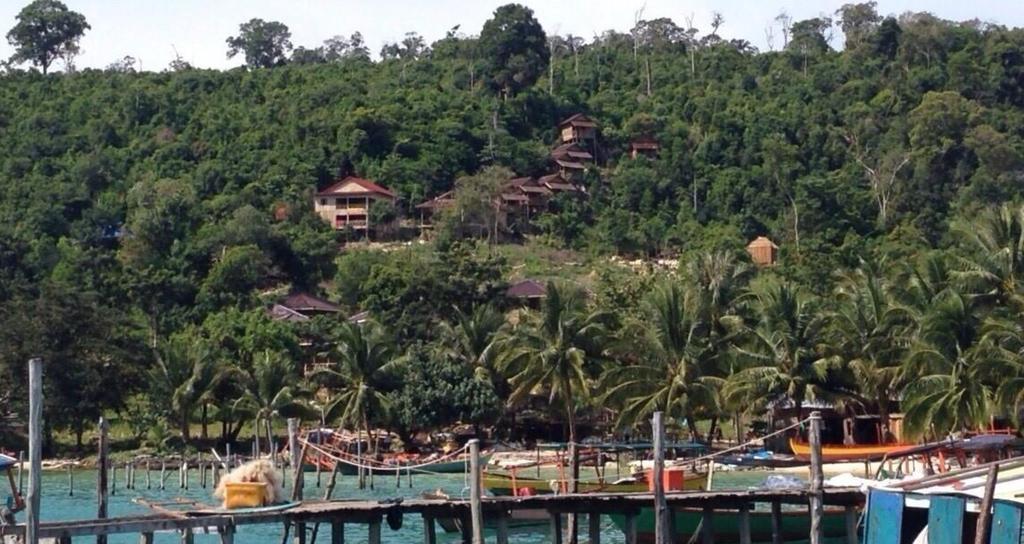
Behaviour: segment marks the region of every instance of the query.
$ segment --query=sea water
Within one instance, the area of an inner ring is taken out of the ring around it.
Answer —
[[[202,488],[197,470],[190,472],[189,490],[179,488],[177,470],[168,470],[164,490],[159,490],[160,470],[150,471],[152,486],[146,490],[146,472],[140,468],[135,475],[135,489],[125,489],[124,470],[117,471],[116,493],[108,497],[108,517],[153,514],[152,509],[132,501],[139,499],[154,502],[168,502],[181,498],[211,505],[218,504],[212,496],[212,487]],[[418,498],[426,491],[440,490],[454,498],[468,497],[466,474],[414,474],[411,488],[405,473],[397,486],[394,475],[374,475],[374,489],[358,489],[356,476],[339,476],[333,497],[337,499],[360,500],[381,500],[399,498]],[[96,489],[97,476],[95,470],[76,470],[74,474],[74,494],[70,494],[68,473],[63,471],[45,471],[42,480],[41,520],[46,521],[59,521],[95,519],[97,510]],[[418,514],[404,515],[402,527],[394,531],[382,522],[382,542],[395,544],[420,544],[423,540],[422,519]],[[243,525],[238,527],[235,542],[242,544],[280,544],[283,536],[283,524]],[[744,489],[763,483],[766,473],[749,471],[716,473],[715,489]],[[512,530],[508,541],[515,544],[541,544],[549,541],[546,525]],[[304,494],[308,498],[322,498],[329,478],[328,473],[321,474],[321,487],[317,486],[316,473],[306,472]],[[346,543],[367,543],[367,525],[354,523],[345,525]],[[623,534],[604,516],[602,542],[617,544],[624,542]],[[138,534],[110,535],[109,544],[136,544],[140,540]],[[177,533],[167,532],[155,534],[155,541],[162,544],[181,543]],[[458,543],[460,535],[444,533],[438,525],[437,534],[439,543]],[[195,533],[196,544],[220,542],[215,532],[209,534]],[[330,527],[322,524],[317,541],[326,544],[330,538]],[[74,542],[95,542],[95,537],[77,537]],[[581,523],[581,540],[586,530],[585,518]],[[25,521],[23,512],[18,515],[18,522]]]

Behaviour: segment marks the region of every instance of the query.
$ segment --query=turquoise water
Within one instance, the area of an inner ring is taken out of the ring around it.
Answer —
[[[70,496],[67,472],[44,472],[41,516],[44,521],[90,519],[96,515],[96,471],[82,470],[74,473],[74,495]],[[136,490],[124,489],[124,471],[118,471],[116,493],[107,500],[110,517],[153,513],[147,507],[132,503],[132,499],[143,498],[154,502],[171,501],[179,497],[216,505],[211,489],[200,488],[198,472],[192,471],[189,490],[178,489],[177,471],[169,471],[164,490],[159,489],[159,471],[151,472],[152,488],[146,490],[144,470],[136,473]],[[419,497],[423,492],[440,489],[454,497],[463,496],[466,477],[462,474],[414,475],[411,489],[404,475],[398,488],[394,476],[376,476],[374,489],[358,490],[355,476],[340,476],[333,498],[375,500],[401,497],[406,498]],[[406,515],[401,529],[394,531],[382,523],[382,540],[388,543],[409,544],[422,542],[423,528],[419,515]],[[247,544],[277,544],[281,542],[283,528],[279,525],[240,526],[235,541]],[[763,481],[765,474],[754,472],[716,473],[715,488],[745,488]],[[548,541],[545,526],[516,530],[510,536],[510,542],[517,544],[539,544]],[[366,525],[353,524],[346,527],[346,542],[367,543]],[[622,534],[607,518],[603,518],[605,528],[603,542],[618,544],[624,541]],[[306,473],[305,496],[311,498],[323,496],[324,489],[317,486],[315,473]],[[108,541],[112,544],[134,544],[138,542],[138,534],[111,535]],[[156,542],[167,544],[180,542],[180,538],[172,533],[156,534]],[[455,543],[460,541],[458,534],[445,534],[438,526],[438,542]],[[197,534],[194,539],[198,543],[220,542],[216,534]],[[329,527],[322,527],[318,542],[329,543]],[[75,542],[94,542],[94,538],[82,537]],[[328,475],[322,474],[322,485],[326,486]],[[581,536],[587,525],[581,523]],[[25,520],[22,512],[18,521]]]

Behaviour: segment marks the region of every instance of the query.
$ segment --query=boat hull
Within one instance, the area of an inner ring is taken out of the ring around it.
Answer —
[[[740,542],[739,527],[739,512],[730,510],[722,511],[716,510],[712,518],[715,543],[736,543]],[[808,540],[810,529],[810,517],[806,511],[783,511],[781,518],[782,539],[787,542]],[[675,509],[673,522],[675,529],[674,544],[686,544],[698,530],[703,514],[702,509]],[[753,511],[750,515],[751,542],[772,542],[771,512]],[[642,508],[636,519],[637,539],[638,543],[654,543],[655,537],[654,508]],[[823,533],[826,538],[845,536],[845,520],[843,511],[827,510],[822,520]],[[611,519],[620,530],[625,527],[625,516],[612,514]]]
[[[486,490],[497,496],[545,495],[554,493],[553,483],[557,486],[557,482],[542,479],[518,477],[514,478],[510,475],[493,473],[483,473],[482,484]],[[613,483],[609,482],[595,482],[588,481],[578,483],[578,493],[608,492],[613,493],[638,493],[649,492],[647,481]],[[683,489],[689,491],[702,490],[706,482],[705,474],[696,473],[685,477]]]
[[[846,461],[877,460],[889,455],[897,454],[914,448],[917,446],[904,444],[891,444],[885,445],[844,446],[840,445],[822,445],[822,460],[827,462],[836,461]],[[809,444],[790,439],[790,444],[794,457],[803,460],[810,460],[811,451]]]
[[[332,459],[325,458],[318,460],[316,456],[307,454],[304,468],[307,472],[316,470],[318,462],[322,472],[330,472],[334,470],[334,464],[338,464],[338,473],[344,475],[358,475],[358,467],[354,464],[347,462],[338,462]],[[466,459],[451,460],[422,467],[423,472],[451,474],[466,472]],[[405,465],[421,465],[423,461],[412,460],[405,463],[382,466],[375,466],[372,470],[376,473],[393,473],[397,470],[403,472],[407,470]],[[486,465],[489,461],[490,456],[481,456],[481,464]],[[414,472],[422,470],[414,469]]]

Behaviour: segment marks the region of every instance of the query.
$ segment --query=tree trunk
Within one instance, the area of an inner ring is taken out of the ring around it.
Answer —
[[[204,401],[202,405],[201,418],[201,438],[206,441],[209,437],[208,432],[208,403]]]
[[[190,435],[189,422],[189,414],[187,409],[182,409],[180,416],[180,431],[182,439],[185,444],[189,443],[191,439]]]
[[[652,96],[651,67],[650,59],[649,55],[645,58],[646,76],[646,94],[648,97]]]
[[[253,434],[253,438],[255,447],[256,455],[258,458],[261,452],[260,446],[260,419],[258,415],[254,418]]]
[[[706,439],[707,444],[709,445],[713,444],[715,434],[718,426],[718,422],[719,418],[715,415],[711,420],[708,433]]]
[[[794,196],[790,198],[791,204],[793,211],[793,218],[794,238],[797,256],[800,257],[800,246],[799,223],[799,213],[797,204]]]

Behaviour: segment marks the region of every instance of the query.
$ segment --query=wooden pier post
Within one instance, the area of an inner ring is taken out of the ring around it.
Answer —
[[[772,539],[772,544],[783,544],[782,531],[782,526],[781,503],[778,501],[771,501],[771,517]]]
[[[189,487],[189,465],[187,460],[183,459],[181,467],[182,477],[182,488],[188,491]]]
[[[626,544],[637,544],[637,537],[636,512],[629,512],[625,514],[623,529]]]
[[[381,544],[381,522],[380,518],[376,518],[371,520],[369,524],[368,539],[368,544]]]
[[[497,515],[496,524],[496,544],[508,544],[509,527],[508,522],[509,517],[508,512],[502,511]]]
[[[752,539],[751,535],[750,518],[750,505],[744,504],[739,507],[739,536],[740,544],[751,544]]]
[[[858,544],[859,538],[858,540],[857,526],[858,516],[856,508],[847,505],[844,512],[845,519],[846,539],[847,544]]]
[[[110,495],[115,497],[117,486],[116,488],[117,478],[117,467],[115,463],[111,462],[110,465]]]
[[[323,500],[326,501],[331,499],[337,480],[340,463],[341,462],[335,461],[327,487],[324,494]],[[332,523],[332,544],[334,544],[334,532],[336,529],[342,532],[341,538],[343,543],[343,523],[337,522],[339,523]],[[318,521],[314,526],[311,536],[310,541],[311,544],[315,544],[319,530],[320,524]]]
[[[481,478],[480,453],[480,443],[478,439],[473,439],[468,442],[470,457],[470,482],[472,537],[472,544],[484,544],[483,531],[482,493]]]
[[[569,448],[570,470],[569,474],[570,482],[568,482],[567,491],[574,494],[578,492],[579,472],[579,452],[578,445],[574,442],[569,442]],[[578,516],[574,513],[568,513],[566,523],[567,540],[569,544],[577,544],[578,540]]]
[[[23,497],[25,496],[24,475],[25,451],[20,449],[19,453],[18,472],[18,486],[17,491],[19,495]]]
[[[69,463],[68,468],[68,478],[69,496],[72,497],[74,496],[74,484],[73,467]]]
[[[702,516],[700,526],[700,534],[702,544],[714,544],[715,540],[713,522],[714,508],[710,506],[705,506],[702,510]]]
[[[588,514],[588,531],[590,544],[600,544],[601,536],[600,514],[596,512],[592,512]]]
[[[423,521],[424,537],[424,544],[437,544],[436,527],[434,517],[429,515],[425,514],[422,517]]]
[[[562,520],[561,513],[554,511],[549,512],[551,540],[552,544],[562,544],[563,540]]]
[[[289,448],[290,462],[291,466],[294,471],[294,477],[292,497],[292,501],[301,501],[303,498],[304,478],[303,463],[306,451],[306,446],[298,447],[299,439],[299,419],[290,417],[287,421],[289,438]],[[294,544],[305,544],[305,523],[295,523]]]
[[[140,538],[139,543],[142,544],[154,544],[154,532],[144,532],[140,534]]]
[[[999,464],[992,464],[989,468],[986,479],[984,494],[980,505],[975,532],[974,544],[986,544],[989,539],[989,535],[991,527],[991,512],[995,488],[997,481],[999,469]]]
[[[42,358],[31,358],[29,362],[29,457],[30,467],[29,484],[27,498],[27,511],[25,535],[25,543],[30,544],[38,544],[39,540],[38,536],[40,519],[42,435],[43,415],[42,411],[43,401],[43,379]]]
[[[147,460],[145,465],[145,469],[146,489],[151,489],[151,464],[149,460]]]
[[[810,544],[822,544],[823,540],[822,520],[823,516],[823,477],[821,431],[821,414],[817,410],[810,414],[809,439],[811,452],[810,467],[810,489],[809,498],[811,523],[809,539]]]
[[[345,539],[344,536],[344,523],[340,521],[335,521],[331,523],[331,544],[344,544]],[[314,542],[315,540],[315,532],[314,534]]]
[[[98,502],[97,519],[105,519],[107,516],[108,473],[107,475],[109,448],[108,439],[109,423],[101,416],[98,426],[99,433],[98,456],[98,465],[97,500]],[[106,544],[107,540],[106,535],[97,535],[96,540],[97,544]]]
[[[655,508],[655,544],[670,544],[669,512],[665,496],[663,473],[664,475],[664,431],[663,412],[654,412],[652,422],[654,465],[652,474]]]
[[[166,461],[162,459],[161,463],[160,480],[160,490],[165,490],[166,470]]]

